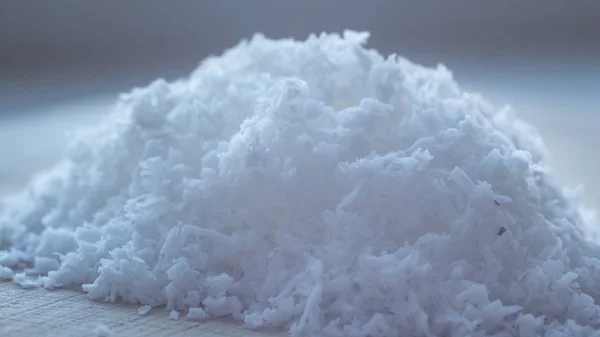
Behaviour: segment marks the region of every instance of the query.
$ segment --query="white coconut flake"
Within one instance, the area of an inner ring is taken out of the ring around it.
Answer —
[[[97,326],[93,331],[94,336],[99,337],[109,337],[113,336],[113,334],[111,330],[107,327],[104,325],[101,324]]]
[[[39,277],[35,278],[30,276],[25,273],[16,273],[12,278],[12,282],[19,285],[23,288],[25,289],[29,289],[38,288],[42,286],[42,282],[40,278]]]
[[[34,259],[34,267],[30,269],[26,269],[26,274],[39,275],[46,274],[50,271],[55,270],[59,268],[59,261],[56,259],[44,257],[36,256]]]
[[[151,311],[152,307],[153,306],[147,305],[143,305],[139,307],[138,310],[137,309],[139,315],[144,316],[148,314]]]
[[[199,320],[206,319],[208,316],[205,311],[201,308],[197,307],[192,307],[188,309],[188,311],[187,318],[193,320]]]
[[[13,270],[10,268],[2,266],[0,266],[0,280],[4,281],[8,281],[12,280],[15,274]]]
[[[590,238],[597,219],[581,212],[578,202],[556,183],[545,164],[546,151],[538,134],[508,109],[496,109],[479,96],[463,92],[445,67],[425,68],[393,55],[386,58],[364,47],[368,33],[310,36],[306,41],[270,40],[260,35],[202,63],[189,77],[171,83],[161,80],[122,96],[113,114],[92,133],[74,140],[62,163],[5,206],[0,215],[0,265],[11,268],[31,266],[26,273],[43,275],[42,284],[48,288],[79,284],[93,299],[119,300],[189,312],[188,318],[230,315],[255,329],[264,326],[289,327],[295,335],[354,336],[593,336],[600,325],[600,247]]]

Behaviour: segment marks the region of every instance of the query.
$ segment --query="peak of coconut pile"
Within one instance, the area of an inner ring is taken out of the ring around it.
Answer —
[[[258,35],[217,57],[207,59],[187,78],[171,83],[160,80],[122,96],[112,115],[91,134],[74,141],[62,163],[3,208],[0,223],[0,263],[3,277],[31,286],[29,275],[39,275],[38,284],[50,288],[81,284],[91,299],[122,300],[212,317],[230,315],[253,328],[272,326],[289,328],[295,335],[344,336],[600,336],[600,250],[580,228],[590,225],[581,217],[576,200],[566,196],[545,169],[543,144],[534,130],[506,111],[493,108],[476,95],[462,92],[446,68],[427,69],[395,56],[387,58],[363,47],[369,34],[348,32],[343,35],[310,36],[306,41],[270,40]]]

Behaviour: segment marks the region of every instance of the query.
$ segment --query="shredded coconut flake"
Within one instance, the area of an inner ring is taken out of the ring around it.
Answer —
[[[151,311],[152,307],[153,306],[147,305],[142,305],[144,306],[140,306],[137,311],[138,311],[138,314],[143,316],[148,314]]]
[[[8,281],[12,280],[15,274],[14,271],[10,268],[2,266],[0,266],[0,280]]]
[[[100,324],[93,330],[94,336],[99,337],[109,337],[113,336],[113,334],[111,330],[107,327],[104,325]]]
[[[398,56],[385,57],[363,46],[369,34],[346,32],[343,36],[322,34],[303,41],[269,40],[259,34],[221,55],[205,60],[189,77],[170,83],[160,80],[122,96],[113,114],[93,133],[74,141],[62,163],[6,206],[0,216],[0,263],[7,267],[34,265],[26,273],[41,274],[43,286],[50,288],[80,283],[91,298],[126,301],[187,311],[189,318],[230,315],[252,327],[287,326],[296,335],[352,336],[469,336],[500,335],[528,337],[542,335],[597,336],[600,323],[600,249],[582,228],[593,228],[593,218],[582,215],[575,200],[563,192],[546,169],[544,144],[536,132],[506,109],[496,109],[476,95],[462,92],[446,68],[426,69]]]
[[[202,308],[196,307],[191,307],[193,308],[189,308],[187,316],[188,319],[196,320],[200,320],[205,319],[208,317],[206,313]]]

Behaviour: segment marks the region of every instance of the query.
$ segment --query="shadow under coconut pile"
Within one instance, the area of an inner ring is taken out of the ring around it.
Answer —
[[[5,206],[0,219],[2,277],[27,286],[54,288],[80,284],[91,299],[140,303],[142,311],[159,306],[205,318],[228,316],[243,322],[248,328],[285,327],[294,335],[347,336],[599,336],[600,250],[583,229],[591,225],[546,169],[544,144],[536,132],[507,109],[496,109],[477,95],[463,92],[446,68],[427,69],[398,56],[383,57],[377,51],[365,49],[366,32],[310,36],[306,41],[270,40],[260,35],[202,63],[189,77],[170,83],[160,80],[124,95],[111,115],[91,134],[74,140],[62,162]],[[24,264],[32,265],[22,273],[13,273]],[[41,276],[30,281],[23,274]]]

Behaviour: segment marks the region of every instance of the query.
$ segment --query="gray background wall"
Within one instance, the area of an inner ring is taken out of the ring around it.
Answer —
[[[208,54],[218,53],[257,31],[272,37],[290,37],[305,38],[310,32],[339,31],[345,29],[368,30],[372,33],[371,46],[386,54],[396,52],[427,64],[444,62],[458,70],[462,60],[484,63],[506,60],[540,58],[556,60],[574,55],[600,55],[600,0],[534,0],[530,1],[434,0],[411,1],[401,0],[195,0],[166,1],[162,0],[136,1],[105,0],[100,1],[62,0],[49,1],[1,0],[0,5],[0,69],[2,89],[26,78],[28,83],[14,89],[28,101],[54,99],[107,90],[116,79],[124,87],[159,76],[172,77],[183,75]],[[46,86],[59,80],[69,82],[89,82],[67,92],[50,92],[32,97],[26,93],[32,85]],[[13,97],[13,106],[18,103],[17,97]]]

